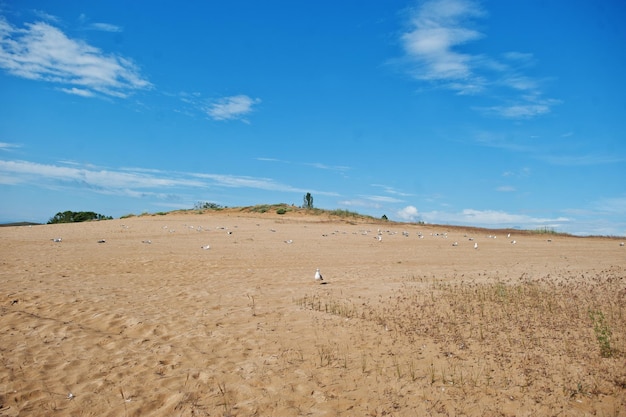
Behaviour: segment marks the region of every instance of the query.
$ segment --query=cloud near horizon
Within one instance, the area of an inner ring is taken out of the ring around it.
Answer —
[[[417,208],[413,206],[410,205],[403,208],[397,212],[397,215],[401,220],[409,222],[415,222],[419,220],[419,213]]]
[[[453,224],[486,227],[503,227],[508,228],[512,227],[529,228],[533,228],[545,226],[552,227],[557,227],[571,222],[571,218],[563,217],[550,218],[546,217],[534,217],[522,214],[513,214],[495,210],[485,210],[465,209],[460,212],[453,213],[436,211],[424,212],[422,214],[423,219],[429,223],[442,224]]]
[[[134,91],[152,88],[152,84],[141,75],[139,69],[130,59],[103,51],[83,41],[72,39],[56,27],[44,22],[27,23],[24,28],[13,27],[4,17],[0,16],[0,68],[15,76],[38,81],[43,81],[59,85],[59,91],[91,98],[98,93],[112,97],[125,98]]]

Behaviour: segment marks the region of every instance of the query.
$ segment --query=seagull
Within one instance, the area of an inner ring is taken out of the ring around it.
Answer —
[[[61,242],[62,242],[62,238],[55,238],[51,239],[53,242],[58,242],[56,243]]]
[[[453,246],[458,246],[458,242],[455,241],[452,245]]]
[[[377,239],[380,243],[382,241],[382,237],[383,236],[379,235],[373,238]]]
[[[626,243],[622,242],[621,241],[620,246],[624,247],[622,246],[625,246],[625,244]]]
[[[323,281],[323,278],[320,272],[320,270],[318,267],[316,270],[315,276],[315,280],[318,281]]]
[[[474,249],[478,249],[478,244],[476,241],[474,244]]]
[[[205,250],[206,250],[210,249],[210,245],[206,244],[208,245],[202,246],[200,247]]]

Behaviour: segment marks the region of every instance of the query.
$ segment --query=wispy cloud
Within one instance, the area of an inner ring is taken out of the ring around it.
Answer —
[[[107,32],[118,33],[123,31],[123,28],[119,26],[113,24],[107,23],[97,22],[95,23],[91,23],[88,27],[89,29]]]
[[[59,21],[58,17],[57,17],[39,9],[34,9],[33,12],[39,19],[50,22],[54,23],[58,23]]]
[[[485,210],[465,209],[460,212],[446,212],[436,211],[424,212],[421,214],[424,220],[430,223],[445,224],[451,224],[475,226],[486,227],[520,227],[526,229],[531,229],[544,226],[558,228],[571,222],[571,219],[564,217],[534,217],[523,214],[513,214],[502,211],[494,210]]]
[[[8,151],[9,150],[20,147],[20,145],[9,143],[4,142],[0,142],[0,150]]]
[[[234,96],[224,97],[210,103],[205,108],[206,113],[214,120],[238,120],[247,121],[244,117],[253,111],[254,105],[258,104],[262,101],[257,98],[252,98],[246,95],[236,95]]]
[[[384,192],[389,193],[387,194],[395,195],[403,197],[410,196],[411,194],[399,191],[392,187],[386,185],[378,184],[371,184],[372,187],[380,188],[384,190]]]
[[[460,94],[483,94],[498,98],[505,97],[503,104],[475,109],[487,114],[510,119],[525,119],[540,116],[550,112],[553,106],[560,104],[559,100],[544,98],[539,81],[525,74],[523,69],[534,64],[533,55],[529,53],[510,51],[495,57],[484,54],[467,52],[466,44],[481,40],[487,36],[476,28],[476,21],[488,15],[479,2],[472,0],[429,0],[421,3],[412,11],[409,29],[401,35],[401,40],[410,69],[410,73],[415,79],[432,83]],[[509,90],[504,95],[501,89]]]
[[[78,19],[83,30],[92,30],[108,32],[115,33],[123,32],[123,28],[120,26],[114,24],[101,22],[90,22],[90,19],[85,13],[80,14]]]
[[[305,163],[304,165],[310,166],[318,169],[334,171],[338,171],[342,172],[350,170],[350,168],[346,166],[339,166],[329,165],[317,162],[318,163]]]
[[[403,34],[401,38],[406,53],[413,63],[413,74],[417,79],[442,82],[448,87],[461,92],[481,91],[483,82],[473,71],[475,56],[458,51],[456,47],[468,42],[480,39],[484,35],[471,27],[472,19],[485,15],[483,11],[475,2],[463,0],[437,0],[424,2],[414,13],[411,20],[411,30]]]
[[[513,119],[528,119],[549,113],[554,106],[561,103],[561,100],[540,98],[528,95],[517,98],[514,98],[514,102],[504,105],[485,107],[477,107],[476,109],[485,113],[499,116],[504,118]]]
[[[512,186],[508,185],[503,185],[505,186],[500,186],[496,188],[496,191],[501,192],[515,192],[516,190],[516,188]]]
[[[125,98],[133,91],[151,88],[151,83],[142,76],[138,68],[130,59],[103,51],[80,40],[72,39],[56,27],[44,22],[27,23],[24,28],[16,28],[0,16],[0,67],[12,75],[33,80],[49,82],[60,86],[59,90],[72,94],[76,94],[87,97],[98,93],[108,96]]]
[[[90,90],[73,87],[71,88],[59,88],[59,90],[68,94],[77,95],[83,97],[90,97],[94,96],[94,93]]]
[[[217,187],[232,188],[245,188],[270,191],[303,193],[310,191],[273,180],[268,178],[204,173],[174,172],[136,168],[106,169],[93,166],[68,162],[57,164],[42,164],[34,162],[18,160],[0,160],[0,179],[5,184],[27,184],[54,189],[61,187],[80,188],[86,188],[98,193],[124,195],[133,197],[154,194],[162,194],[163,190],[196,189],[204,189]],[[335,192],[315,191],[315,194],[337,196]]]
[[[554,165],[571,166],[586,166],[622,163],[626,162],[626,158],[624,156],[603,154],[593,154],[571,155],[558,155],[542,154],[537,156],[538,159],[542,160]]]

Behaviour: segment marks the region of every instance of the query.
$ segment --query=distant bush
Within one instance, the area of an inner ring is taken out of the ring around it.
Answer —
[[[341,217],[358,217],[362,216],[359,213],[347,210],[341,209],[330,210],[328,214],[333,215]]]
[[[113,218],[110,216],[106,216],[93,212],[88,212],[82,211],[80,212],[67,211],[63,212],[59,212],[48,221],[48,224],[67,223],[82,222],[86,221],[99,220],[109,220]]]
[[[220,210],[224,208],[224,207],[218,204],[210,202],[197,202],[194,206],[195,211],[196,210]]]
[[[276,212],[277,214],[282,215],[287,213],[287,209],[283,207],[282,207],[276,210]]]

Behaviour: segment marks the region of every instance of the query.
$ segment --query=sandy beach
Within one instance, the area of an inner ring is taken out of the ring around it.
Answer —
[[[539,416],[626,416],[626,249],[619,239],[397,223],[288,212],[283,215],[229,210],[198,212],[194,211],[132,217],[96,222],[0,228],[0,356],[0,416]],[[320,268],[324,282],[314,281],[315,268]]]

